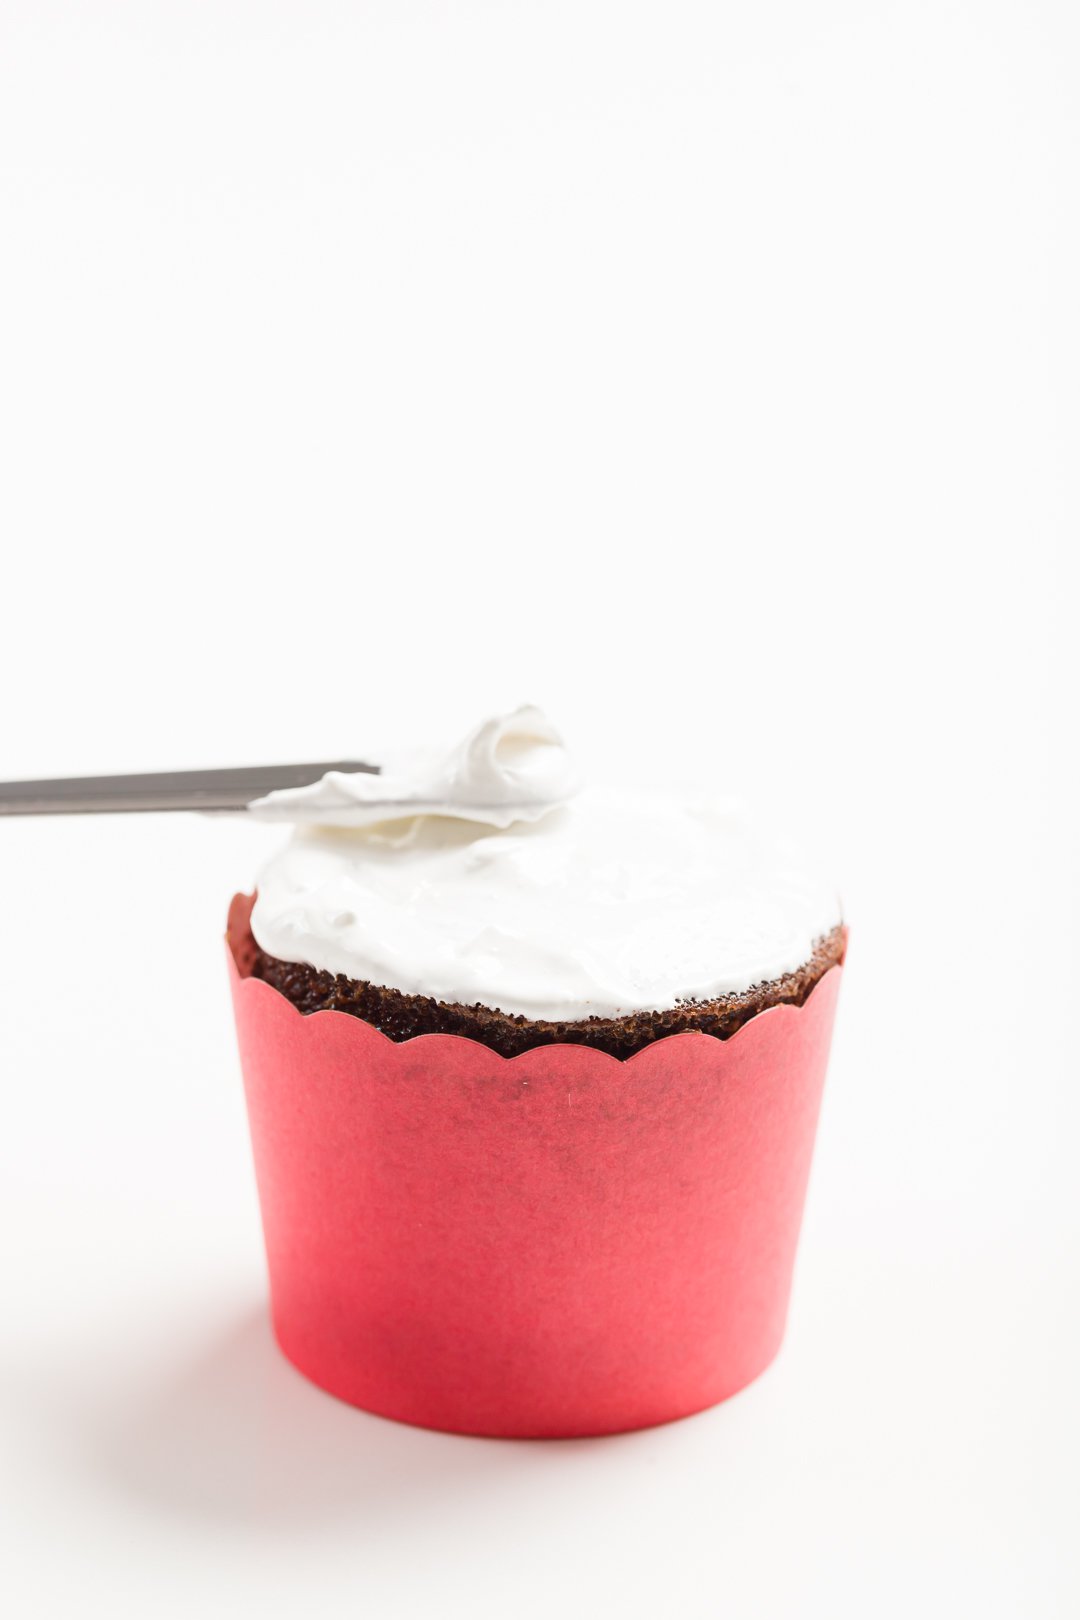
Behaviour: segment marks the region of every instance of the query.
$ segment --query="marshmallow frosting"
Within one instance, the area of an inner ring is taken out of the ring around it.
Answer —
[[[503,829],[519,821],[532,822],[569,799],[577,789],[577,775],[559,735],[545,715],[536,707],[524,706],[514,712],[485,721],[449,753],[433,749],[416,749],[391,755],[378,774],[332,771],[311,786],[279,790],[253,802],[249,809],[263,819],[346,828],[370,827],[392,820],[429,814]]]
[[[292,839],[261,873],[251,925],[259,947],[276,957],[409,993],[553,1021],[619,1016],[742,991],[803,966],[818,940],[841,922],[840,900],[786,841],[768,831],[735,801],[595,787],[582,788],[557,732],[537,709],[525,708],[484,723],[451,753],[417,752],[388,761],[382,774],[330,773],[314,786],[275,793],[250,807],[258,816],[295,823]]]

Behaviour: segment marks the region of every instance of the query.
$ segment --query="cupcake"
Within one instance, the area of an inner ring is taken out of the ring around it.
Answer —
[[[580,785],[558,735],[540,712],[528,708],[483,724],[453,753],[405,755],[376,776],[338,773],[256,803],[255,813],[293,823],[293,837],[261,874],[256,898],[236,898],[228,924],[232,981],[269,1264],[273,1325],[284,1353],[321,1387],[372,1412],[433,1427],[486,1435],[593,1435],[668,1421],[721,1401],[760,1373],[780,1347],[845,940],[838,897],[789,846],[731,802]]]

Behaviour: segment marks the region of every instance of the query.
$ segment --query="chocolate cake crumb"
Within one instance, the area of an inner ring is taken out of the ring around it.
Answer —
[[[535,1020],[484,1006],[445,1003],[275,958],[257,948],[250,972],[278,990],[303,1014],[333,1009],[364,1019],[396,1042],[429,1033],[457,1034],[477,1041],[508,1058],[535,1047],[568,1042],[593,1047],[623,1060],[664,1036],[694,1029],[725,1040],[761,1010],[783,1004],[801,1005],[827,970],[843,960],[845,937],[841,926],[818,941],[808,962],[793,972],[743,991],[705,1002],[685,1002],[666,1010],[634,1012],[620,1017],[562,1021]]]

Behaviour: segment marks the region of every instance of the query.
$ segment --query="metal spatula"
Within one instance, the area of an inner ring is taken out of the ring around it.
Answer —
[[[0,815],[31,815],[183,811],[242,811],[254,800],[276,790],[310,785],[331,771],[379,774],[379,766],[361,762],[332,762],[74,778],[0,783]]]

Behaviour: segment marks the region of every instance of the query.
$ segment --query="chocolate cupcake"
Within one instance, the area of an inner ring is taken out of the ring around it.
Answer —
[[[836,893],[735,803],[578,785],[559,738],[535,709],[483,725],[451,756],[411,756],[376,776],[338,774],[259,803],[256,812],[294,823],[292,840],[261,874],[255,905],[238,900],[229,924],[236,1000],[279,1339],[289,1356],[318,1383],[368,1409],[437,1427],[492,1434],[586,1434],[656,1422],[713,1404],[758,1374],[780,1342],[845,935]]]

